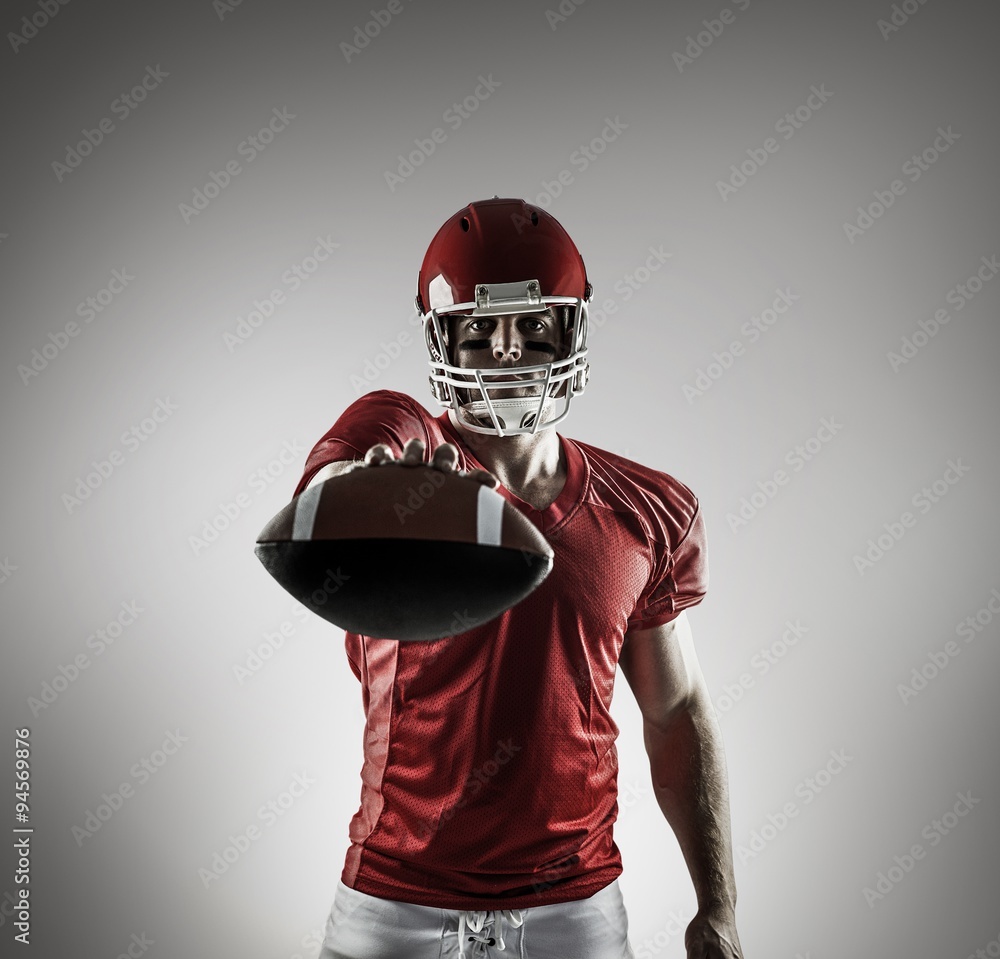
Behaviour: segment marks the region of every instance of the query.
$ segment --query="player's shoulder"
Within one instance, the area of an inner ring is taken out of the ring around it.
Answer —
[[[347,407],[339,418],[339,423],[355,423],[360,422],[379,423],[389,427],[401,427],[412,426],[418,423],[428,426],[434,423],[434,416],[418,401],[408,394],[394,390],[382,389],[362,394]]]
[[[441,417],[431,412],[415,398],[403,392],[381,389],[364,394],[342,413],[328,435],[343,437],[351,436],[367,448],[378,443],[387,443],[398,457],[408,439],[421,439],[430,450],[451,439],[445,432]]]
[[[348,410],[361,409],[396,409],[417,415],[430,416],[429,411],[413,397],[405,393],[387,389],[381,389],[364,393],[351,403]]]
[[[573,438],[573,442],[581,450],[590,468],[590,499],[596,504],[620,511],[637,512],[657,521],[658,526],[666,519],[672,527],[687,530],[699,507],[698,497],[688,485],[670,473],[638,462],[619,453],[606,450]]]

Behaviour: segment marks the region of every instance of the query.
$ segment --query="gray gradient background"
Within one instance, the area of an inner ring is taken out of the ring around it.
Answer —
[[[996,6],[985,2],[930,0],[886,40],[877,27],[891,3],[753,2],[682,72],[671,58],[724,4],[587,2],[552,29],[543,4],[411,3],[349,64],[341,50],[373,5],[246,1],[221,18],[209,1],[70,3],[19,50],[3,50],[2,358],[3,490],[0,555],[12,569],[1,584],[3,763],[13,766],[13,729],[32,728],[33,946],[15,953],[9,916],[0,928],[2,954],[117,956],[145,932],[152,956],[315,957],[360,793],[362,703],[337,630],[317,618],[301,619],[252,554],[256,532],[290,497],[307,451],[358,393],[353,381],[400,332],[412,337],[370,385],[406,391],[430,405],[424,354],[409,320],[419,258],[438,225],[468,201],[497,193],[535,199],[562,169],[574,178],[548,205],[580,245],[597,294],[620,308],[592,333],[592,383],[563,432],[677,475],[702,497],[710,533],[711,590],[689,618],[725,736],[736,847],[793,801],[799,813],[752,858],[737,861],[739,929],[747,957],[966,956],[1000,937],[997,620],[967,644],[955,630],[998,590],[998,283],[989,283],[897,373],[886,358],[987,258],[998,253]],[[675,840],[652,795],[637,706],[623,681],[616,696],[622,807],[616,830],[633,945],[659,957],[683,956],[682,935],[668,935],[672,912],[693,915],[694,894]],[[801,299],[694,403],[681,391],[783,287]],[[715,185],[821,83],[834,95],[725,203]],[[961,137],[852,245],[842,228],[949,124]],[[827,417],[844,425],[746,526],[733,533],[727,518]],[[178,211],[277,109],[296,117],[190,224]],[[135,278],[39,375],[24,383],[18,371],[117,269]],[[311,251],[320,234],[340,248],[236,350],[223,337]],[[61,183],[51,165],[106,115],[117,128]],[[918,522],[863,576],[852,558],[908,509]],[[962,652],[906,706],[896,688],[951,639]],[[207,889],[198,870],[254,822],[262,837]],[[72,513],[61,497],[116,447],[125,462]],[[438,126],[448,139],[394,191],[383,175]],[[927,856],[872,907],[862,892],[918,841]],[[125,781],[135,794],[81,846],[70,831]],[[109,104],[158,64],[170,75],[124,121]],[[942,475],[950,458],[971,468],[924,516],[910,498]],[[968,789],[980,802],[934,847],[920,834]],[[457,130],[441,121],[452,103],[472,94],[482,73],[501,84]],[[264,666],[241,685],[233,670],[286,621],[291,635]],[[673,255],[626,303],[614,286],[643,263],[652,244]],[[188,740],[145,784],[129,772],[174,729]],[[82,652],[90,665],[35,718],[28,703]],[[86,643],[131,600],[144,611],[101,656]],[[572,152],[601,134],[608,116],[628,125],[586,171],[571,163]],[[269,829],[257,816],[299,773],[316,781]],[[189,540],[241,494],[248,505],[210,547],[196,552]],[[177,409],[133,452],[120,436],[167,397]],[[765,675],[753,658],[780,638],[788,619],[809,630]],[[826,765],[831,749],[854,757],[808,804],[799,785]],[[3,6],[5,34],[39,8],[21,0]],[[736,704],[724,697],[744,672],[754,681]],[[15,889],[8,846],[0,896]],[[272,463],[272,483],[251,486],[251,475]]]

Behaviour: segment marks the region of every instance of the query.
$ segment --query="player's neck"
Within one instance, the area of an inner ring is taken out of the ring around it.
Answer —
[[[519,497],[539,509],[554,501],[566,481],[566,465],[559,438],[555,430],[550,428],[535,433],[500,437],[477,433],[467,429],[455,418],[454,411],[449,410],[449,419],[464,442],[481,465],[496,476],[502,485]]]

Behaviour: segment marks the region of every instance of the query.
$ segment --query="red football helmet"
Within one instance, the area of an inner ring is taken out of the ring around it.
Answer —
[[[587,345],[587,302],[593,294],[581,255],[560,223],[544,210],[521,200],[495,198],[470,204],[450,218],[438,231],[427,250],[418,277],[417,310],[422,316],[431,369],[430,383],[433,396],[444,406],[451,407],[463,425],[471,431],[501,436],[531,433],[560,423],[568,414],[572,397],[583,393],[588,378]],[[550,309],[562,325],[565,356],[548,363],[514,368],[519,378],[512,378],[513,369],[462,368],[454,365],[448,350],[448,315],[491,316],[545,311]],[[502,394],[506,389],[535,394],[526,396]]]

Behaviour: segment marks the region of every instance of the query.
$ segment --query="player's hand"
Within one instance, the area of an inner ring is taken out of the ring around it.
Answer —
[[[733,910],[720,906],[699,909],[687,928],[685,935],[685,942],[687,959],[744,959],[736,928]]]
[[[364,464],[368,466],[377,466],[390,463],[406,466],[427,465],[445,472],[456,472],[458,457],[458,449],[453,444],[443,443],[434,450],[429,463],[424,462],[425,445],[422,440],[414,438],[407,441],[402,451],[402,456],[397,461],[392,451],[386,444],[378,444],[370,448],[365,455]],[[458,471],[458,475],[480,482],[494,489],[498,488],[499,480],[486,470],[477,469],[469,471]]]

